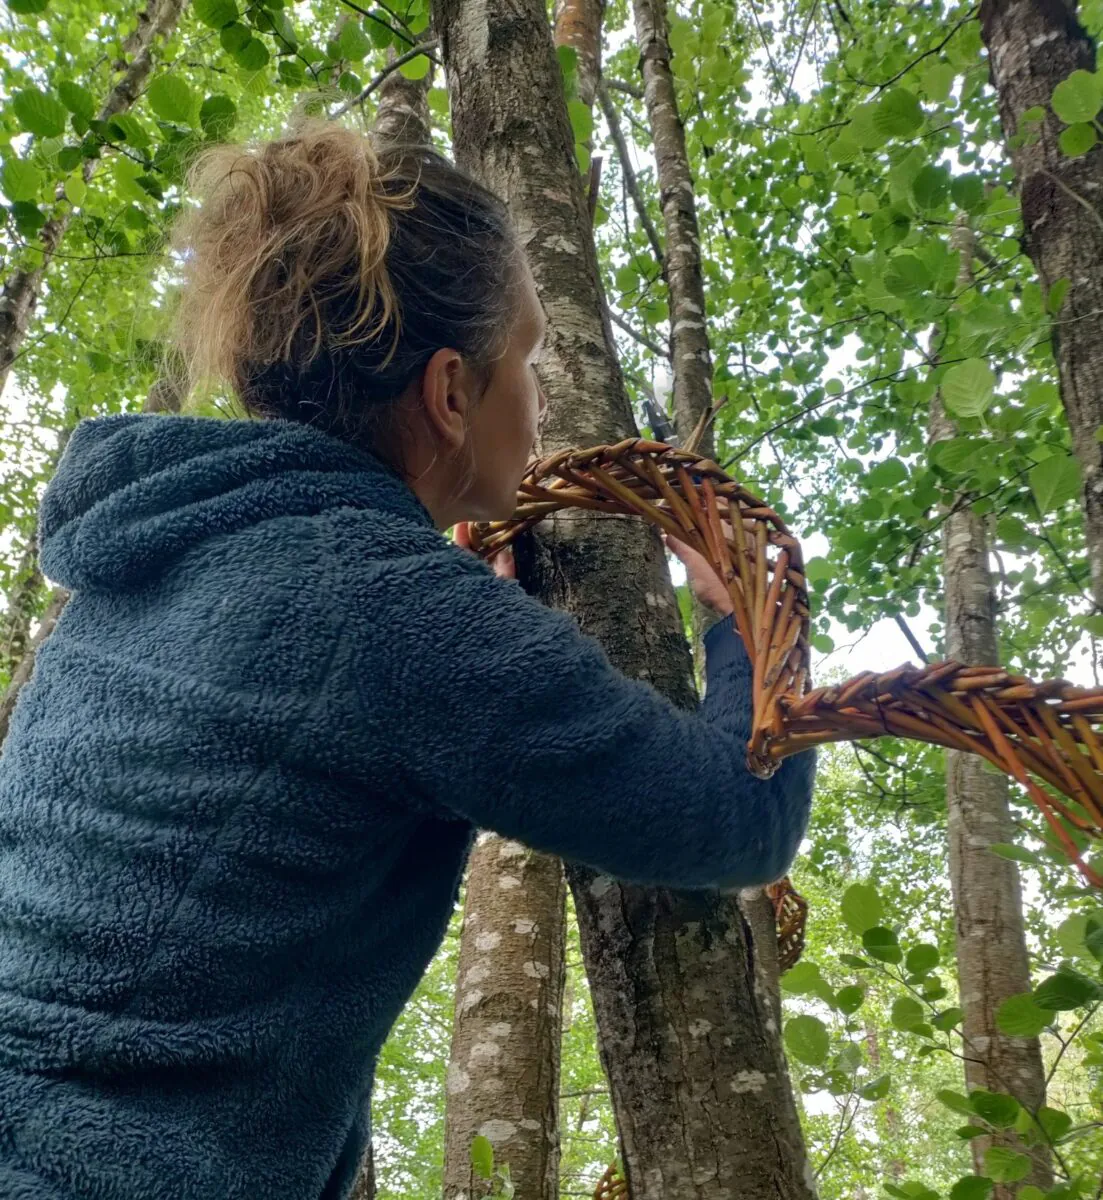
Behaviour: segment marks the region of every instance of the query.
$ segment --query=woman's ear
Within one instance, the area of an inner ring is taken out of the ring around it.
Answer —
[[[434,353],[424,368],[421,384],[421,400],[424,413],[430,428],[450,449],[457,450],[462,447],[466,439],[471,403],[473,398],[470,375],[462,356],[457,350],[442,348]]]

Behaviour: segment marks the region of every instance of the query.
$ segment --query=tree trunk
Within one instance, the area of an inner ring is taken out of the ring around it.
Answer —
[[[572,865],[569,873],[632,1200],[812,1195],[797,1116],[778,1043],[777,1000],[762,965],[776,953],[772,926],[752,929],[732,899],[709,893],[678,893],[627,886]],[[614,348],[548,21],[541,0],[520,0],[506,10],[470,0],[436,0],[433,23],[442,40],[451,98],[455,152],[460,163],[506,199],[533,269],[550,329],[539,374],[550,403],[541,450],[614,441],[636,432]],[[518,566],[527,587],[573,612],[583,630],[599,639],[621,671],[648,681],[685,706],[695,703],[690,663],[660,542],[641,522],[570,512],[518,547]]]
[[[1024,226],[1024,247],[1036,266],[1045,294],[1063,280],[1069,288],[1053,323],[1053,344],[1062,398],[1083,477],[1082,505],[1093,595],[1097,605],[1103,607],[1103,446],[1096,434],[1103,422],[1103,218],[1099,206],[1103,188],[1103,147],[1097,145],[1081,157],[1069,158],[1060,151],[1057,140],[1063,125],[1048,106],[1054,87],[1076,69],[1095,72],[1095,45],[1076,19],[1076,3],[1048,3],[1041,0],[983,0],[980,9],[981,33],[988,49],[991,76],[998,95],[1001,120],[1019,187]],[[1036,136],[1019,137],[1022,114],[1038,105],[1046,111]]]
[[[712,365],[706,322],[705,301],[694,187],[687,153],[684,128],[678,109],[671,59],[665,0],[632,0],[646,104],[654,145],[666,247],[664,268],[669,294],[670,324],[670,353],[674,371],[673,391],[675,426],[682,438],[687,440],[712,406]],[[705,429],[697,445],[702,456],[713,457],[712,429]]]
[[[1008,777],[990,769],[978,755],[946,750],[946,783],[950,876],[954,901],[956,945],[967,1088],[1009,1093],[1033,1113],[1045,1103],[1045,1076],[1038,1038],[1007,1037],[996,1025],[996,1013],[1004,999],[1031,989],[1018,866],[990,852],[989,845],[1014,841]],[[963,662],[996,666],[999,662],[995,591],[989,567],[987,532],[984,519],[965,504],[948,515],[942,525],[943,575],[947,658]],[[974,240],[968,226],[960,225],[954,239],[962,259],[957,288],[964,291],[971,283]],[[957,431],[936,392],[930,411],[930,442],[953,438]],[[1053,1185],[1049,1158],[1044,1149],[1036,1148],[1029,1183],[1045,1189]],[[983,1174],[983,1158],[994,1139],[979,1136],[970,1142],[977,1172]],[[997,1200],[1009,1200],[1017,1188],[998,1184],[994,1194]],[[1011,1133],[995,1140],[1021,1151],[1025,1149]]]
[[[594,104],[601,73],[601,28],[605,5],[604,0],[558,0],[556,7],[554,38],[557,46],[573,48],[577,54],[579,99],[590,108]]]
[[[380,85],[377,108],[373,123],[373,132],[378,138],[404,145],[431,145],[431,118],[428,102],[428,91],[432,83],[432,67],[429,72],[420,80],[407,79],[399,69],[391,70]],[[387,54],[389,63],[397,56],[392,47]]]
[[[37,266],[18,270],[10,277],[0,294],[0,393],[27,332],[47,269],[63,238],[74,210],[67,207],[43,225],[37,246],[40,256]],[[124,53],[130,55],[130,62],[122,64],[122,73],[97,115],[101,121],[128,110],[138,97],[153,65],[153,50],[158,41],[170,36],[178,21],[185,0],[150,0],[139,17],[137,28],[124,45]],[[87,181],[95,171],[98,160],[86,159],[83,168],[83,177]]]
[[[446,1087],[444,1200],[469,1200],[487,1194],[488,1184],[477,1177],[471,1165],[470,1144],[479,1133],[494,1145],[496,1163],[507,1163],[519,1196],[550,1200],[558,1198],[558,1100],[561,1011],[564,974],[565,884],[560,861],[490,833],[481,833],[468,869],[457,981],[454,1029]]]

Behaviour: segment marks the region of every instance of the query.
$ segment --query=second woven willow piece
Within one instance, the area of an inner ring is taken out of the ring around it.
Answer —
[[[895,735],[979,754],[1020,783],[1044,815],[1058,842],[1089,884],[1103,888],[1103,877],[1084,861],[1072,831],[1088,839],[1103,839],[1103,689],[1082,689],[1061,680],[1038,683],[993,666],[972,666],[950,661],[860,674],[840,686],[812,689],[810,676],[809,605],[801,546],[777,513],[712,461],[658,442],[633,437],[617,444],[560,452],[531,463],[519,490],[518,506],[512,520],[475,527],[472,547],[487,558],[554,512],[579,508],[609,515],[637,515],[690,545],[710,561],[730,593],[736,626],[753,664],[753,723],[746,759],[752,773],[766,778],[784,757],[821,743]]]

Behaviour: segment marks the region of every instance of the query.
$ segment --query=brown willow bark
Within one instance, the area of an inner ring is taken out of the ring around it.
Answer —
[[[1062,399],[1083,476],[1082,505],[1093,596],[1097,606],[1103,606],[1103,445],[1095,435],[1103,422],[1103,211],[1103,147],[1097,145],[1080,157],[1065,157],[1057,142],[1063,125],[1048,106],[1054,87],[1074,70],[1095,71],[1096,47],[1076,18],[1076,4],[1036,0],[983,0],[979,15],[1003,127],[1020,192],[1024,231],[1023,246],[1033,261],[1046,294],[1063,280],[1069,288],[1051,329]],[[1023,127],[1022,115],[1036,106],[1046,110],[1040,126]]]
[[[1031,986],[1018,865],[989,851],[992,844],[1012,842],[1014,833],[1008,777],[989,768],[979,756],[948,749],[946,757],[949,868],[953,898],[966,1088],[1008,1093],[1035,1114],[1045,1102],[1045,1076],[1039,1038],[1010,1037],[999,1030],[996,1020],[997,1009],[1008,997],[1028,991]],[[999,664],[996,594],[990,567],[986,521],[964,502],[947,515],[942,526],[943,581],[947,658],[963,662],[990,665]],[[962,258],[957,287],[964,292],[972,282],[973,233],[966,225],[959,225],[953,240]],[[929,437],[932,444],[953,437],[957,431],[937,392],[930,408]],[[996,1138],[976,1137],[970,1143],[976,1169],[982,1175],[984,1154],[994,1142],[1023,1152],[1026,1148],[1009,1131]],[[1044,1189],[1052,1186],[1051,1166],[1045,1148],[1034,1147],[1032,1172],[1026,1181]],[[1017,1186],[996,1185],[995,1200],[1010,1200]]]
[[[0,294],[0,392],[26,335],[50,262],[60,246],[73,214],[72,207],[66,207],[46,222],[41,231],[37,247],[40,252],[36,266],[19,269],[9,278]],[[153,66],[153,52],[158,42],[170,36],[179,19],[185,0],[151,0],[139,15],[137,28],[124,44],[124,53],[130,56],[100,109],[98,116],[102,121],[127,111],[137,99]],[[90,179],[96,168],[97,160],[87,158],[82,169],[84,180]]]
[[[598,1021],[601,1054],[610,1085],[632,1200],[809,1197],[812,1193],[798,1119],[778,1039],[778,1013],[767,964],[777,956],[772,922],[764,929],[744,917],[733,899],[709,892],[684,893],[626,885],[572,864],[568,869]],[[550,327],[539,376],[550,401],[541,450],[611,441],[636,433],[612,338],[554,49],[542,0],[515,0],[508,9],[474,0],[435,0],[434,26],[442,40],[452,107],[454,145],[458,161],[506,199],[531,264]],[[658,537],[638,522],[568,512],[517,549],[522,579],[544,600],[570,609],[584,631],[598,638],[622,672],[650,682],[683,706],[695,703],[690,661]]]
[[[670,323],[670,354],[674,375],[673,393],[675,426],[682,439],[688,439],[712,407],[712,362],[706,323],[706,310],[695,193],[672,70],[666,4],[665,0],[632,0],[646,107],[654,145],[666,247],[664,269],[669,295]],[[696,445],[705,457],[713,456],[712,429],[704,429]]]

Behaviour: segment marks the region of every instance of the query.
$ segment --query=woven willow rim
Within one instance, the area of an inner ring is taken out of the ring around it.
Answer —
[[[568,508],[614,515],[636,515],[692,546],[709,560],[731,595],[735,623],[754,667],[752,734],[747,749],[748,767],[758,776],[767,777],[784,757],[821,743],[893,735],[976,753],[1018,781],[1042,812],[1058,844],[1092,887],[1103,888],[1103,877],[1084,860],[1082,847],[1103,835],[1103,689],[1083,689],[1060,679],[1039,683],[993,666],[972,666],[950,661],[916,666],[907,664],[885,673],[864,672],[836,687],[812,689],[810,676],[809,605],[801,545],[776,512],[712,461],[653,440],[631,438],[616,444],[563,451],[531,462],[519,490],[517,510],[511,520],[474,527],[472,548],[488,558],[548,516]]]

